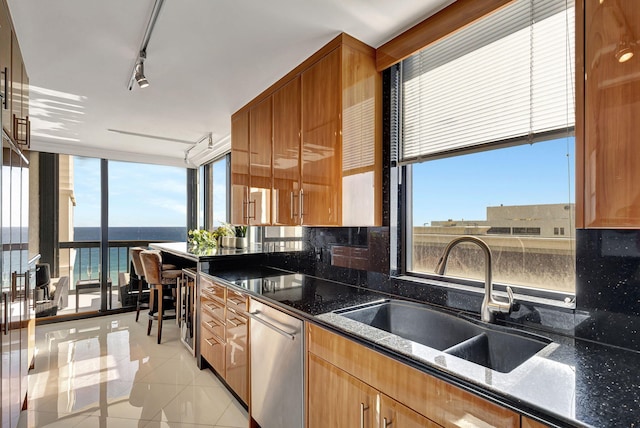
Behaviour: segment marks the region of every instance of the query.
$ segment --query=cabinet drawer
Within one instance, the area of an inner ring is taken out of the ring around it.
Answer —
[[[248,402],[249,380],[249,376],[248,331],[248,319],[242,316],[232,316],[233,312],[228,312],[228,316],[226,324],[226,355],[225,378],[228,384],[245,403]]]
[[[212,334],[205,328],[201,333],[201,355],[220,375],[224,376],[225,370],[225,346],[224,341]]]
[[[203,296],[209,297],[213,299],[221,301],[223,303],[225,302],[226,290],[225,286],[217,283],[208,278],[201,276],[201,292]]]
[[[225,316],[225,308],[224,304],[222,304],[215,300],[208,299],[203,297],[201,300],[201,311],[203,315],[207,313],[211,316],[216,318],[224,324]]]
[[[227,294],[227,308],[230,308],[237,312],[241,313],[246,312],[248,299],[247,296],[240,292],[234,290],[228,289]]]
[[[208,334],[204,332],[205,328],[222,339],[225,337],[225,323],[210,314],[206,311],[202,311],[201,323],[203,330],[203,334]]]

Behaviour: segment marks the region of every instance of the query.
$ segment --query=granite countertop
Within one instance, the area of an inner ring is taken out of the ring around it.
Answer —
[[[508,373],[501,373],[349,319],[333,312],[348,307],[392,297],[372,290],[269,267],[252,267],[244,269],[214,271],[214,276],[232,285],[315,322],[331,327],[383,352],[409,362],[428,372],[452,381],[458,385],[492,398],[525,413],[541,417],[550,423],[562,426],[631,427],[640,424],[640,353],[564,336],[541,333],[554,341],[530,359]]]
[[[150,243],[149,246],[154,249],[166,252],[181,257],[198,262],[209,261],[220,257],[255,254],[262,254],[266,253],[261,244],[254,244],[242,249],[222,247],[218,248],[205,249],[195,252],[188,246],[187,242],[173,242],[171,243]],[[276,247],[269,250],[269,252],[286,252],[291,250],[280,249]]]

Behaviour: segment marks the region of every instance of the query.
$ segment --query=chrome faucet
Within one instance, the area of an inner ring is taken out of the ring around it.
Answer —
[[[485,257],[485,291],[481,309],[481,320],[487,322],[493,322],[495,318],[495,313],[510,313],[512,309],[514,299],[512,289],[507,286],[506,290],[508,294],[508,302],[503,302],[495,300],[493,295],[492,272],[492,254],[487,244],[481,239],[471,236],[462,236],[452,240],[446,247],[439,261],[435,272],[440,275],[444,274],[448,258],[452,249],[457,245],[464,242],[473,243],[480,247],[484,251]]]

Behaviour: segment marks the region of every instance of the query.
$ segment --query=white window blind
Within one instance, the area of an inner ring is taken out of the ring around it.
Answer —
[[[518,0],[512,4],[426,48],[402,62],[402,131],[400,161],[406,163],[498,142],[533,141],[538,135],[573,129],[575,119],[574,106],[574,8],[572,0]]]

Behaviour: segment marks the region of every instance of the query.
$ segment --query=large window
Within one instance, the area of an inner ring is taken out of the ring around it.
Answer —
[[[222,222],[228,222],[229,218],[228,211],[229,213],[229,194],[228,189],[229,185],[228,174],[229,176],[228,160],[228,156],[226,156],[212,163],[211,167],[213,180],[212,187],[212,214],[213,226],[215,227],[219,226]]]
[[[436,43],[404,61],[396,71],[394,87],[398,109],[398,142],[397,159],[406,171],[406,271],[418,274],[432,274],[445,245],[457,236],[474,235],[484,240],[492,250],[494,282],[573,294],[575,277],[574,173],[574,55],[573,2],[518,0],[507,7]],[[476,246],[463,244],[454,249],[449,260],[446,275],[467,280],[482,280],[485,272],[480,251]]]

